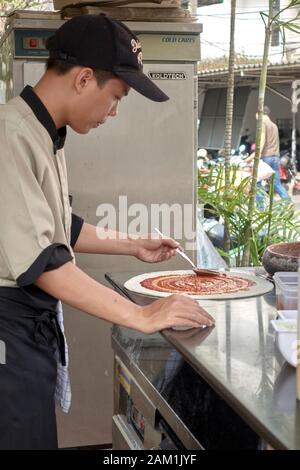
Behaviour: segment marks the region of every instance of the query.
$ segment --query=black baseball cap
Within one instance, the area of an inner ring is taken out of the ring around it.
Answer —
[[[161,102],[168,100],[168,96],[143,73],[142,52],[140,41],[134,33],[121,22],[103,14],[98,15],[82,15],[74,17],[63,24],[46,42],[46,46],[49,51],[49,58],[58,59],[72,64],[94,68],[112,72],[118,77],[125,81],[128,85],[144,96],[154,101]]]

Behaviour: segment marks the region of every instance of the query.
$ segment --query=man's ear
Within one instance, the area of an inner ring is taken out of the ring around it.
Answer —
[[[94,73],[92,69],[87,67],[81,67],[77,72],[74,77],[74,85],[77,93],[80,95],[91,82],[94,77]]]

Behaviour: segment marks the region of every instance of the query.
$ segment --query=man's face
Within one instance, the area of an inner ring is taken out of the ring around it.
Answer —
[[[69,120],[70,127],[76,132],[82,134],[88,133],[91,129],[96,128],[100,125],[105,123],[108,117],[113,117],[117,115],[117,111],[118,105],[122,98],[128,94],[130,87],[122,80],[117,78],[108,80],[103,86],[99,86],[95,77],[91,78],[93,79],[88,80],[82,91],[73,102]]]

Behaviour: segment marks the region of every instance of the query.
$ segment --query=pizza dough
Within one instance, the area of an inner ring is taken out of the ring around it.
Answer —
[[[138,294],[142,294],[149,297],[166,297],[172,294],[176,293],[188,295],[196,299],[231,299],[255,296],[265,294],[273,289],[273,285],[264,279],[240,272],[223,273],[216,276],[198,276],[192,271],[167,271],[163,272],[146,273],[132,278],[125,283],[125,288]]]

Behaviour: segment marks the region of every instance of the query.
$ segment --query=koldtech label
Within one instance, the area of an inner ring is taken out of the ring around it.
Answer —
[[[155,80],[186,80],[186,73],[184,72],[149,72],[148,75],[150,79]]]

